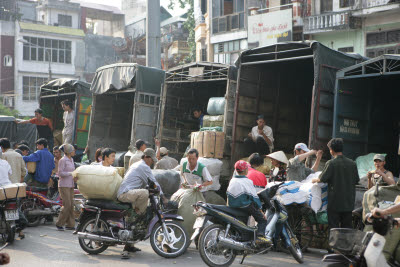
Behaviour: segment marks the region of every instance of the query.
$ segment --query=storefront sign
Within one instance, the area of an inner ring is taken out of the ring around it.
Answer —
[[[339,128],[340,133],[345,133],[355,135],[360,135],[359,121],[355,120],[345,119],[344,118],[342,126],[341,124]]]
[[[248,40],[249,46],[256,47],[261,46],[265,46],[273,44],[280,42],[291,41],[292,39],[292,9],[287,9],[285,10],[275,11],[273,12],[250,16],[248,18]]]

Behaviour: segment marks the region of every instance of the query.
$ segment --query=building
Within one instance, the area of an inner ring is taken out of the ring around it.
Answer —
[[[121,3],[121,9],[125,16],[127,24],[136,18],[146,14],[147,12],[147,0],[122,0]],[[160,21],[162,21],[172,16],[170,14],[164,7],[161,7],[161,14]]]
[[[303,18],[307,11],[307,0],[219,0],[215,1],[207,0],[194,0],[194,14],[196,23],[195,30],[196,52],[196,61],[206,61],[217,62],[227,64],[233,64],[238,58],[240,52],[246,49],[270,44],[274,42],[298,40],[303,40]],[[269,35],[265,31],[271,31]]]
[[[336,1],[330,0],[318,0],[313,2],[311,9],[311,14],[304,19],[304,33],[316,40],[333,49],[345,52],[354,52],[369,57],[375,57],[384,54],[400,54],[400,49],[398,44],[400,43],[400,0],[357,0],[353,1],[345,0]]]

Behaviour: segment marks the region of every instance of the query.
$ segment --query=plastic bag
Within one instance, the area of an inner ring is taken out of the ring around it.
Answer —
[[[207,108],[207,113],[210,115],[222,115],[224,114],[225,106],[225,102],[226,102],[224,97],[213,97],[209,99],[209,100]]]
[[[373,158],[377,153],[369,153],[369,154],[362,156],[357,157],[356,160],[357,167],[359,175],[359,177],[362,177],[367,176],[367,173],[372,170],[373,170],[377,169],[375,168]],[[382,154],[385,155],[386,157],[386,154]]]
[[[160,185],[163,192],[166,197],[169,198],[179,189],[181,180],[179,172],[172,170],[152,170],[152,172],[155,178]]]

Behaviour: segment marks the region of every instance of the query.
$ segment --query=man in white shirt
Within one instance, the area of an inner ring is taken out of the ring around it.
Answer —
[[[254,126],[248,136],[244,141],[248,148],[250,154],[256,152],[261,155],[265,155],[273,152],[273,143],[274,141],[272,128],[266,125],[265,120],[263,115],[259,115],[257,118],[257,126]]]
[[[5,160],[1,159],[2,155],[1,148],[0,146],[0,186],[5,186],[3,185],[11,184],[9,177],[12,175],[12,170],[10,164]]]
[[[73,138],[75,126],[75,113],[73,109],[73,105],[71,101],[69,100],[65,100],[61,102],[62,107],[64,111],[63,118],[64,123],[64,127],[62,131],[63,143],[64,144],[73,144]]]
[[[23,182],[24,178],[26,174],[25,162],[20,154],[11,149],[11,145],[10,141],[6,138],[1,138],[0,141],[0,146],[3,153],[2,158],[3,159],[7,161],[11,167],[12,171],[12,175],[10,175],[10,179],[12,183],[16,183]]]
[[[133,164],[137,162],[141,161],[142,157],[144,153],[144,151],[147,147],[147,146],[146,142],[140,139],[138,139],[135,144],[136,150],[136,151],[134,154],[130,159],[129,163],[129,167]]]

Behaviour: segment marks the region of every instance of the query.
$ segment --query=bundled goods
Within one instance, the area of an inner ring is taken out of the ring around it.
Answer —
[[[223,127],[224,119],[224,115],[220,115],[216,116],[205,115],[203,118],[203,127]]]
[[[125,168],[123,167],[115,167],[115,168],[120,176],[123,178],[125,174]]]
[[[213,97],[209,99],[209,100],[207,108],[207,113],[210,115],[222,115],[224,114],[225,106],[225,102],[226,102],[224,97]]]
[[[24,183],[13,183],[15,184],[11,184],[5,185],[0,187],[0,200],[10,199],[15,198],[22,198],[26,197],[26,186],[28,186]]]
[[[35,173],[36,169],[36,162],[27,162],[27,167],[28,173],[32,173],[31,174]]]
[[[192,132],[191,137],[191,147],[197,149],[199,152],[199,156],[207,158],[223,158],[224,142],[225,136],[223,132],[209,131],[200,131],[198,132]]]
[[[328,200],[327,202],[327,197],[328,185],[324,183],[312,183],[312,179],[317,178],[318,178],[321,172],[317,172],[309,175],[306,179],[302,181],[303,186],[302,184],[301,190],[307,193],[308,193],[308,200],[306,203],[316,214],[320,211],[325,211],[327,208]]]
[[[306,202],[308,198],[308,194],[299,188],[303,185],[299,182],[295,181],[288,181],[283,184],[278,190],[276,195],[278,200],[284,205],[290,205],[295,203],[300,204],[302,204]],[[280,183],[281,182],[271,182],[267,184],[267,188]]]
[[[166,197],[169,198],[179,189],[181,182],[181,180],[179,172],[172,170],[163,170],[159,169],[161,170],[152,170],[152,172],[155,178],[160,185],[163,192]]]
[[[72,173],[73,177],[78,178],[77,182],[78,188],[81,194],[87,199],[99,199],[116,200],[118,191],[122,180],[121,176],[118,173],[118,169],[111,167],[106,167],[99,165],[84,165],[79,167]]]

